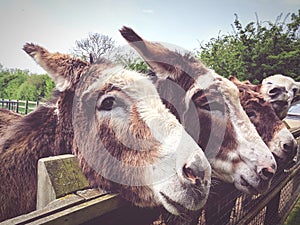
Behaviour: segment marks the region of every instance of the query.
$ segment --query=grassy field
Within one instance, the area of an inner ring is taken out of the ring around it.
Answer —
[[[300,198],[299,198],[293,209],[287,218],[284,224],[285,225],[300,225]]]

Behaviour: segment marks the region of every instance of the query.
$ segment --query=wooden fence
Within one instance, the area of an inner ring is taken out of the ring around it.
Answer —
[[[218,225],[227,224],[251,224],[278,225],[283,223],[292,208],[296,202],[300,195],[300,178],[299,145],[300,129],[294,129],[292,132],[298,143],[298,153],[295,164],[291,164],[288,168],[280,169],[277,173],[268,192],[262,195],[248,196],[227,185],[222,185],[223,191],[215,190],[216,197],[209,200],[204,209],[198,213],[196,218],[193,222],[185,223],[178,217],[169,217],[166,219],[159,209],[141,209],[133,206],[129,203],[125,201],[117,195],[109,194],[93,189],[87,189],[79,191],[71,191],[72,193],[65,192],[65,195],[60,192],[57,200],[53,201],[37,211],[2,222],[1,225],[20,224],[49,224],[53,225],[58,224],[87,225],[106,224],[110,225],[125,224],[149,225],[170,224],[188,224],[209,225],[214,224]],[[78,164],[74,156],[60,156],[51,160],[56,163],[60,160],[70,160],[70,157],[74,160],[73,170],[78,171]],[[63,168],[56,172],[63,178],[67,177],[75,172],[66,172]],[[47,191],[41,189],[40,193],[58,192],[53,188],[46,187]],[[53,186],[53,180],[58,180],[55,175],[55,179],[51,179],[51,175],[47,174],[45,175],[50,181],[45,182]],[[44,167],[44,163],[50,161],[43,159],[39,161]],[[76,187],[79,189],[86,187],[86,183],[82,182],[82,188]],[[66,165],[66,161],[64,161],[63,165]],[[42,169],[39,165],[39,171]]]
[[[0,108],[5,108],[18,113],[23,114],[27,114],[35,109],[40,103],[41,102],[33,101],[16,100],[4,99],[0,99]]]

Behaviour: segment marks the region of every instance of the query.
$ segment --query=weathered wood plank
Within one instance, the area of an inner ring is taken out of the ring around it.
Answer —
[[[106,195],[90,200],[58,212],[51,213],[44,217],[36,220],[28,224],[40,224],[63,225],[61,224],[68,225],[75,225],[84,223],[99,217],[115,210],[121,207],[129,204],[117,195]]]
[[[84,189],[86,190],[81,190],[76,192],[77,195],[85,199],[85,200],[89,200],[93,199],[97,197],[104,196],[102,195],[108,194],[107,192],[102,190],[96,189]]]
[[[64,197],[58,199],[52,202],[47,206],[42,209],[26,214],[7,220],[1,223],[0,224],[3,225],[22,224],[26,224],[36,220],[40,218],[42,218],[54,212],[60,211],[73,205],[79,204],[85,201],[85,199],[75,194],[71,194]]]

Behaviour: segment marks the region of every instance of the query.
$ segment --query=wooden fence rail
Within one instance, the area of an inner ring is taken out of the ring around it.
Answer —
[[[10,109],[8,110],[14,111],[21,114],[27,114],[35,109],[35,108],[41,103],[37,101],[19,100],[1,99],[0,100],[0,107],[3,108]]]

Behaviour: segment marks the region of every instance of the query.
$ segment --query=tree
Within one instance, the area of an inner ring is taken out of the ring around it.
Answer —
[[[51,96],[52,91],[54,87],[54,84],[50,78],[46,75],[37,75],[33,74],[33,75],[28,76],[27,80],[20,86],[16,92],[17,94],[17,99],[23,99],[33,101],[37,101],[49,99]]]
[[[149,69],[148,65],[145,63],[146,62],[138,59],[134,61],[132,61],[132,62],[128,64],[127,68],[128,68],[135,71],[142,73],[146,73],[150,70]]]
[[[118,48],[114,57],[114,63],[119,64],[121,64],[124,68],[132,70],[143,73],[147,73],[149,71],[149,67],[135,51],[127,46],[126,46],[122,48]]]
[[[46,75],[29,74],[29,71],[17,69],[5,69],[0,63],[0,98],[10,99],[29,100],[34,101],[50,99],[52,91],[55,86],[51,78]]]
[[[19,69],[7,69],[1,68],[0,73],[0,97],[3,98],[16,99],[16,91],[22,83],[26,81],[27,77],[27,71],[23,71]]]
[[[16,99],[26,100],[33,101],[38,101],[38,92],[37,87],[32,84],[25,82],[19,88],[16,93],[17,93],[17,97]]]
[[[109,36],[97,33],[90,33],[87,38],[85,38],[75,42],[75,46],[73,50],[73,54],[78,57],[82,58],[83,60],[90,61],[91,56],[93,60],[96,61],[100,58],[104,56],[109,59],[112,57],[113,52],[117,49],[116,42],[110,37]]]
[[[97,33],[89,33],[88,37],[75,42],[75,46],[72,51],[74,55],[86,61],[96,61],[100,59],[100,58],[104,58],[108,59],[117,64],[121,64],[125,68],[145,73],[148,72],[149,69],[146,63],[139,57],[135,51],[127,46],[120,47],[116,43],[112,38],[106,35],[101,34]]]
[[[233,75],[242,80],[248,80],[257,83],[269,75],[280,73],[290,76],[296,80],[300,80],[300,9],[297,14],[289,14],[284,18],[280,14],[274,23],[269,21],[265,22],[260,22],[257,17],[256,22],[250,22],[244,28],[239,20],[237,14],[233,27],[233,33],[221,36],[212,40],[204,45],[200,44],[200,48],[197,52],[198,57],[207,65],[214,69],[218,73],[226,77]],[[286,22],[290,15],[290,23]]]

